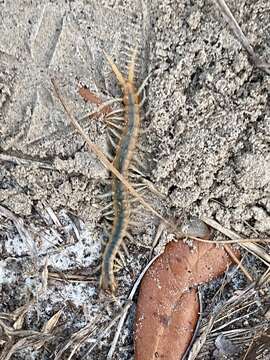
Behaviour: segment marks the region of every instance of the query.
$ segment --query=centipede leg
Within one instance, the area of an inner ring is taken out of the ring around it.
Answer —
[[[144,177],[145,177],[147,176],[134,165],[130,165],[130,169],[135,173],[136,173],[141,176]]]
[[[117,145],[116,142],[115,142],[110,134],[108,134],[108,138],[112,147],[114,148],[112,149],[116,149]]]
[[[121,134],[118,133],[117,130],[113,129],[115,128],[110,128],[110,126],[108,129],[112,134],[113,135],[119,140],[121,139]]]
[[[138,90],[136,94],[138,96],[139,96],[145,87],[148,82],[149,78],[153,75],[152,74],[151,72],[143,81]]]
[[[130,256],[129,253],[128,249],[124,241],[122,241],[121,246],[123,249],[126,256],[129,257]],[[127,236],[126,234],[125,236]]]
[[[151,112],[151,109],[150,109],[148,110],[147,110],[145,114],[141,116],[141,120],[144,120],[148,118]]]
[[[118,131],[123,131],[124,128],[122,128],[124,127],[112,121],[107,120],[106,123],[110,126],[114,128],[120,130]]]
[[[97,195],[98,198],[102,200],[103,199],[110,197],[112,197],[113,193],[112,191],[108,191],[110,192],[105,192],[107,193]]]
[[[109,202],[108,204],[101,209],[102,212],[109,209],[113,207],[113,202]]]
[[[90,112],[83,116],[80,120],[86,120],[87,118],[91,118],[99,113],[100,113],[109,106],[115,103],[122,103],[123,101],[123,99],[121,98],[116,98],[109,100],[105,102],[94,111]]]
[[[146,99],[147,101],[147,95],[146,97],[145,93],[144,91],[143,96],[142,100],[141,100],[139,105],[140,107],[141,109],[145,103]]]
[[[120,271],[123,267],[127,266],[126,265],[125,261],[124,256],[120,250],[118,250],[117,254],[119,257],[120,258],[115,257],[114,262],[114,267],[117,266],[118,266],[118,267]]]
[[[117,115],[122,113],[125,111],[122,109],[116,109],[118,110],[114,110],[107,114],[106,117],[107,118],[111,118],[113,114],[114,115]]]

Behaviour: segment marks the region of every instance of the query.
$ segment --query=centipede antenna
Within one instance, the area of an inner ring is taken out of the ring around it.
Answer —
[[[110,56],[104,51],[105,56],[113,71],[117,79],[121,85],[123,87],[124,87],[126,82],[125,79],[120,71],[115,64]]]
[[[137,48],[135,48],[132,55],[131,61],[129,65],[128,72],[128,80],[131,84],[132,82],[133,84],[134,78],[135,61],[137,53]]]

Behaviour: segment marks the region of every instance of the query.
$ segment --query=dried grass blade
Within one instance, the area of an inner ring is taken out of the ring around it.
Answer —
[[[245,249],[257,257],[268,266],[270,266],[270,256],[262,247],[258,245],[253,242],[253,239],[247,240],[245,242],[241,241],[243,239],[238,234],[233,231],[229,229],[224,228],[224,227],[214,220],[206,217],[203,217],[200,219],[210,226],[219,231],[231,239]],[[261,239],[260,241],[263,242],[268,240]]]
[[[13,222],[19,234],[24,242],[27,246],[30,252],[33,259],[34,264],[37,270],[37,262],[38,254],[35,242],[30,233],[25,227],[22,219],[18,217],[9,210],[3,206],[1,204],[0,206],[0,214],[9,219]]]
[[[270,65],[267,63],[260,60],[254,51],[248,40],[244,34],[236,20],[231,11],[224,0],[215,0],[215,2],[217,6],[228,23],[235,36],[240,43],[247,52],[252,61],[256,67],[263,71],[268,75],[270,75]]]

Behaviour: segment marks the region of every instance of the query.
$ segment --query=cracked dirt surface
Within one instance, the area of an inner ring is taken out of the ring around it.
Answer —
[[[32,231],[40,255],[38,267],[39,275],[44,265],[45,253],[49,253],[48,263],[51,271],[84,271],[88,276],[99,263],[103,249],[102,240],[106,240],[102,222],[99,196],[106,187],[107,172],[68,124],[68,120],[54,94],[50,79],[55,78],[73,113],[80,119],[95,108],[78,95],[79,84],[85,85],[105,101],[121,93],[104,57],[103,50],[112,55],[117,64],[124,65],[123,43],[139,42],[140,54],[138,84],[151,71],[145,108],[151,112],[143,124],[149,130],[142,138],[149,177],[165,197],[149,200],[167,216],[207,215],[246,237],[264,237],[270,234],[270,160],[269,149],[270,119],[269,100],[270,78],[250,64],[246,54],[211,1],[101,1],[36,1],[34,5],[28,1],[0,1],[0,203],[22,218]],[[99,324],[107,324],[120,308],[148,256],[147,246],[153,240],[158,220],[143,210],[138,218],[139,226],[133,230],[134,242],[130,242],[127,266],[119,274],[119,301],[115,303],[106,298],[99,299],[98,276],[92,276],[88,283],[59,282],[51,277],[46,294],[41,295],[35,308],[25,321],[25,327],[39,329],[64,303],[66,307],[61,330],[67,338],[102,311],[103,317]],[[1,236],[3,240],[1,260],[2,312],[13,311],[35,295],[41,281],[34,270],[29,250],[16,232],[12,223],[2,220]],[[265,59],[270,59],[270,8],[267,0],[228,2],[240,24],[258,55]],[[132,354],[132,312],[122,334],[115,359],[129,359]],[[106,129],[99,121],[82,120],[91,139],[106,150]],[[59,344],[53,342],[46,351],[21,351],[14,359],[49,359],[50,354],[59,348]],[[113,332],[86,358],[93,359],[105,359]],[[60,224],[55,224],[47,213],[51,208],[60,219]],[[74,233],[75,218],[79,234]]]

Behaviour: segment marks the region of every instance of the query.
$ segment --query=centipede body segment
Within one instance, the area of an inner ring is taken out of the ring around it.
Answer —
[[[115,155],[113,161],[115,167],[124,177],[128,179],[131,166],[137,144],[140,131],[141,122],[140,109],[140,97],[139,92],[134,84],[135,72],[135,66],[136,50],[134,50],[128,68],[128,73],[127,78],[124,77],[111,58],[105,54],[110,65],[122,89],[123,95],[123,108],[119,110],[114,111],[108,121],[115,140],[110,137],[111,143],[115,150]],[[129,199],[129,195],[121,181],[116,177],[112,175],[112,192],[113,220],[111,233],[103,255],[102,268],[100,283],[101,288],[106,291],[113,292],[117,289],[113,270],[115,259],[123,240],[127,233],[131,212]]]

